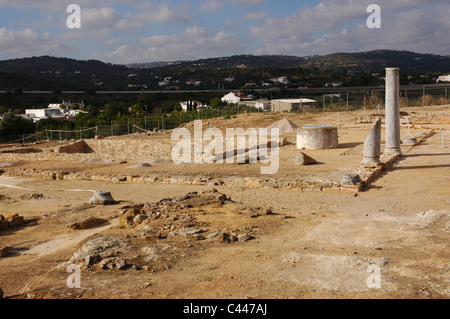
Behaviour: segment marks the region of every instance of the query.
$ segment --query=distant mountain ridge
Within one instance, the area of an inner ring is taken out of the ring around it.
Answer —
[[[399,67],[402,71],[407,73],[424,72],[450,72],[450,56],[446,56],[431,54],[424,54],[407,51],[385,50],[375,50],[355,53],[336,53],[320,56],[316,55],[303,57],[282,55],[238,55],[227,57],[221,57],[202,59],[190,61],[159,62],[155,63],[138,63],[126,66],[132,68],[148,69],[160,67],[219,67],[223,68],[245,66],[250,68],[263,67],[313,67],[323,70],[348,71],[359,73],[374,71],[380,71],[388,67]]]
[[[314,87],[321,86],[328,82],[363,83],[350,81],[349,76],[357,74],[383,73],[386,67],[399,67],[403,73],[409,74],[436,73],[450,73],[450,56],[416,53],[408,51],[375,50],[366,52],[350,53],[335,53],[330,55],[301,57],[284,55],[240,55],[185,61],[138,63],[125,65],[106,63],[95,60],[79,60],[46,56],[15,59],[0,61],[0,90],[12,90],[16,89],[37,90],[159,90],[161,80],[170,79],[173,89],[216,89],[225,78],[237,78],[229,86],[237,88],[269,81],[273,78],[288,76],[295,82],[291,85]],[[202,83],[199,88],[188,84],[192,82]]]

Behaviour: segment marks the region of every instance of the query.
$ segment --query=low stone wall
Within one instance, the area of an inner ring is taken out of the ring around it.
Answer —
[[[73,173],[62,171],[50,171],[20,168],[21,169],[9,169],[5,168],[4,174],[15,177],[36,178],[52,180],[75,180],[100,181],[118,183],[134,183],[167,184],[202,185],[217,186],[232,186],[256,188],[294,188],[306,191],[323,191],[327,190],[354,191],[358,192],[371,182],[386,168],[402,155],[397,155],[381,154],[381,165],[376,167],[367,167],[361,166],[357,169],[357,173],[360,177],[361,181],[360,185],[348,186],[343,185],[339,182],[327,180],[314,180],[310,178],[303,178],[295,177],[289,178],[281,177],[275,178],[259,177],[249,177],[245,178],[232,176],[227,178],[219,178],[192,176],[162,175],[109,175],[89,174],[81,172]],[[133,144],[126,140],[116,143],[97,143],[96,145],[90,144],[90,146],[100,148],[104,151],[111,151],[120,146],[130,150],[140,145],[139,141]],[[422,143],[435,134],[435,131],[431,130],[418,139],[417,145]],[[168,145],[161,144],[159,150],[165,151]],[[52,155],[68,156],[68,154],[54,154]],[[406,152],[415,146],[411,145]],[[156,144],[152,150],[157,150]],[[130,146],[123,145],[127,142]],[[75,154],[79,156],[87,154]]]
[[[15,177],[34,178],[50,180],[73,180],[100,181],[118,183],[138,183],[161,184],[207,185],[212,186],[237,186],[255,188],[297,188],[303,190],[321,191],[327,189],[340,190],[340,183],[335,181],[317,180],[294,178],[263,178],[251,177],[243,178],[239,177],[219,178],[191,176],[151,175],[111,175],[87,174],[82,172],[72,173],[61,171],[50,171],[20,168],[21,169],[11,169],[4,172],[4,174]]]
[[[99,154],[119,158],[125,160],[129,159],[129,157],[140,158],[138,159],[151,157],[157,155],[167,157],[169,160],[172,149],[172,141],[169,139],[160,140],[140,138],[132,139],[134,138],[116,138],[114,139],[96,139],[86,140],[86,143],[93,149],[96,154]]]

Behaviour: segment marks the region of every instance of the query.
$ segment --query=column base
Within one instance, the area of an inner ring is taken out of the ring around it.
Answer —
[[[385,148],[385,153],[391,155],[401,155],[402,153],[401,149],[399,148]]]
[[[380,158],[374,158],[364,157],[362,162],[361,163],[362,166],[369,167],[377,167],[382,165],[380,160],[378,159]]]

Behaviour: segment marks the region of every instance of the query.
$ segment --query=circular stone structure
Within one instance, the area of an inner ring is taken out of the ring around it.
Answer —
[[[334,149],[338,147],[338,136],[337,127],[329,126],[305,126],[297,129],[297,149],[314,149],[318,150],[325,149]]]

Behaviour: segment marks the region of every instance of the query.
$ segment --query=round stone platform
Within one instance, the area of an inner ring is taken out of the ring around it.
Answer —
[[[338,147],[338,136],[337,127],[329,126],[304,126],[306,127],[299,128],[297,132],[297,149],[333,149]]]

